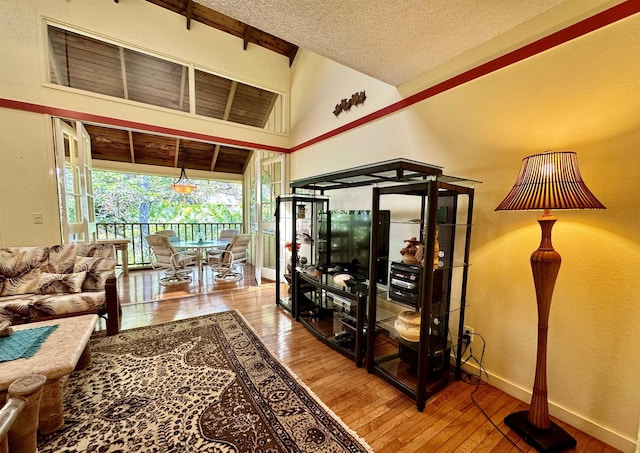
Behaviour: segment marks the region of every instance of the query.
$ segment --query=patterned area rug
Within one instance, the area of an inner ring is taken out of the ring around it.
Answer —
[[[98,337],[91,340],[93,363],[88,368],[73,373],[65,386],[65,428],[39,440],[39,452],[345,452],[372,452],[370,448],[350,430],[280,363],[274,357],[237,312],[230,311],[207,316],[125,331],[113,337]]]

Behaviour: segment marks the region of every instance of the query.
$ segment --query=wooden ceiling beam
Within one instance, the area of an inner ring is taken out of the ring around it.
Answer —
[[[213,172],[215,168],[220,151],[220,144],[216,144],[214,150],[211,163],[210,170],[211,171]]]
[[[267,49],[285,56],[289,59],[289,66],[291,66],[298,50],[297,46],[282,39],[276,37],[223,14],[218,12],[192,0],[187,0],[185,6],[181,6],[182,2],[178,2],[170,0],[147,0],[148,2],[186,17],[186,27],[190,30],[192,20],[233,35],[243,40],[243,47],[246,51],[248,43],[253,43]]]
[[[248,44],[249,42],[253,42],[252,40],[252,36],[254,28],[248,25],[245,25],[245,28],[243,38],[243,50],[247,50]]]
[[[124,98],[125,99],[129,99],[128,92],[128,88],[126,68],[126,64],[124,54],[124,49],[125,48],[121,47],[119,49],[119,53],[121,69],[121,75],[123,84]]]
[[[130,149],[131,163],[136,163],[135,149],[134,144],[133,138],[133,134],[131,130],[128,130],[129,147]]]
[[[180,139],[178,138],[176,138],[175,148],[174,165],[175,168],[178,168],[179,157],[180,147]]]
[[[237,81],[233,80],[231,84],[227,101],[223,115],[223,120],[228,121],[231,109],[235,95],[238,83]]]
[[[186,26],[187,30],[190,30],[191,23],[193,11],[193,4],[192,0],[187,0],[186,11],[185,15],[186,19]]]
[[[255,150],[247,150],[248,152],[248,157],[245,161],[243,166],[242,173],[244,175],[246,173],[248,166],[252,160],[252,158],[253,154],[254,156]]]

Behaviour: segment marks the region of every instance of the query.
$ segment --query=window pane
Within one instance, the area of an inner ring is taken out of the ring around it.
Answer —
[[[77,223],[76,213],[81,211],[79,209],[79,204],[76,204],[76,197],[73,195],[67,195],[66,197],[67,217],[68,223]]]
[[[266,127],[279,95],[270,91],[248,85],[196,69],[195,74],[195,84],[196,114],[256,127],[263,129]]]
[[[51,82],[56,84],[116,97],[123,98],[124,94],[120,61],[119,50],[117,46],[49,25],[48,32],[51,52],[50,57],[50,76]]]
[[[188,71],[186,66],[164,60],[128,49],[124,50],[128,99],[162,107],[189,112]]]

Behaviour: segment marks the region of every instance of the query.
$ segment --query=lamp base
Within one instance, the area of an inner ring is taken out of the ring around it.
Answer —
[[[521,437],[529,444],[541,452],[559,452],[574,448],[577,444],[575,439],[557,424],[551,422],[551,428],[546,430],[537,428],[528,421],[528,410],[512,413],[504,418],[505,424],[509,427]]]

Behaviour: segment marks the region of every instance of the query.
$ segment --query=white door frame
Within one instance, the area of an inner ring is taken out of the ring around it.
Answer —
[[[91,170],[92,169],[90,136],[80,121],[75,121],[74,128],[59,118],[53,118],[54,143],[57,181],[60,207],[60,217],[63,243],[82,242],[89,242],[95,240],[95,216],[93,199]]]

